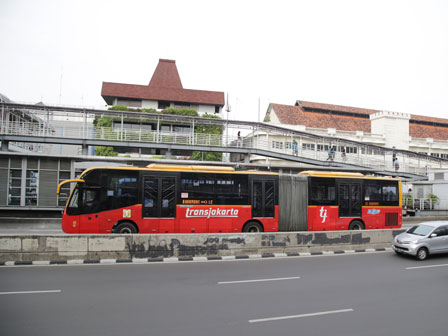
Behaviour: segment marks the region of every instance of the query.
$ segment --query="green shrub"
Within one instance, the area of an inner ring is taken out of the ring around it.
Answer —
[[[108,110],[121,111],[126,111],[133,110],[128,107],[124,105],[115,105],[113,106],[108,108]]]
[[[95,155],[100,156],[116,156],[119,154],[113,150],[113,147],[107,146],[97,146],[95,150]]]
[[[192,154],[191,158],[192,160],[201,161],[222,161],[222,153],[216,152],[208,152],[194,151]]]
[[[198,117],[199,115],[197,111],[193,109],[187,109],[171,108],[172,107],[162,110],[162,114],[175,115],[185,116]]]
[[[436,195],[432,193],[431,193],[427,195],[427,198],[430,199],[433,206],[437,205],[439,201],[439,197]]]

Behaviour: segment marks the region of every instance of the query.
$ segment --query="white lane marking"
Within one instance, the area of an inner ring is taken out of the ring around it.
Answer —
[[[327,315],[341,313],[348,312],[352,312],[355,310],[351,309],[344,309],[340,310],[336,310],[332,311],[320,312],[305,314],[298,315],[284,316],[268,318],[260,319],[249,320],[248,322],[250,323],[254,323],[272,321],[290,319],[294,319],[298,318],[309,317]]]
[[[411,267],[407,267],[406,270],[420,269],[427,268],[444,267],[448,266],[448,264],[440,264],[438,265],[433,265],[421,266]]]
[[[60,290],[46,290],[42,291],[27,291],[9,292],[0,292],[0,295],[4,295],[21,294],[37,294],[54,293],[59,293],[62,291]]]
[[[300,279],[300,277],[287,277],[285,278],[281,278],[263,279],[245,280],[236,281],[232,281],[218,282],[218,284],[231,284],[242,283],[261,282],[276,281],[289,280]]]

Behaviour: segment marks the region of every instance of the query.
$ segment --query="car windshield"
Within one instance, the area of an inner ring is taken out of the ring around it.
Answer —
[[[435,227],[424,225],[418,225],[420,226],[415,226],[408,230],[407,233],[413,234],[416,235],[425,236],[429,234],[434,228]]]

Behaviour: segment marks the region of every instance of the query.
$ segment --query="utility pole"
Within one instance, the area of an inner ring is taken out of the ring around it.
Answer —
[[[228,147],[229,144],[228,125],[229,116],[230,110],[231,112],[231,107],[229,103],[229,99],[228,94],[227,92],[226,104],[226,108],[225,109],[227,113],[226,130],[226,140],[225,142]]]

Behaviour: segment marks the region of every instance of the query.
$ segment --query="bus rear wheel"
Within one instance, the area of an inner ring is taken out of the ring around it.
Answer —
[[[362,222],[358,220],[354,220],[356,221],[351,222],[349,226],[349,230],[363,230],[364,228],[364,226]]]
[[[114,231],[115,233],[122,234],[132,234],[137,233],[137,229],[135,225],[133,223],[129,222],[123,222],[119,224],[118,224]]]
[[[263,228],[262,225],[257,222],[253,221],[249,221],[243,228],[243,232],[249,232],[254,233],[259,232],[263,232]]]

